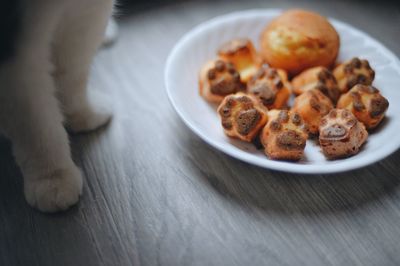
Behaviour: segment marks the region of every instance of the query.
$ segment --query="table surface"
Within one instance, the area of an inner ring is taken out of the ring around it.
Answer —
[[[274,8],[305,7],[352,24],[378,39],[396,54],[400,54],[400,6],[383,2],[347,1],[302,1],[185,1],[138,9],[120,19],[120,35],[117,44],[99,52],[94,64],[90,85],[92,90],[107,94],[114,111],[113,121],[107,128],[87,135],[71,136],[74,160],[85,172],[84,194],[79,204],[68,212],[54,215],[41,214],[26,205],[23,195],[21,174],[14,162],[8,140],[0,139],[0,265],[400,265],[400,178],[399,174],[400,152],[374,165],[358,170],[341,174],[308,176],[282,173],[259,168],[236,160],[210,147],[190,131],[181,121],[168,102],[163,81],[164,64],[173,45],[183,34],[199,23],[221,14],[251,8]]]

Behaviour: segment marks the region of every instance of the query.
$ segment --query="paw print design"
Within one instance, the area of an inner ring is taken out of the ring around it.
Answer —
[[[334,159],[348,157],[358,153],[361,147],[367,139],[368,135],[364,125],[360,122],[357,119],[349,110],[343,109],[332,109],[321,121],[319,131],[319,141],[323,152],[327,158]]]
[[[331,71],[324,67],[315,67],[304,71],[294,78],[293,78],[292,82],[293,88],[293,92],[297,95],[301,94],[308,90],[315,89],[319,90],[329,98],[334,103],[336,103],[340,95],[340,91],[335,77],[334,76]]]
[[[216,103],[220,103],[224,98],[226,96],[240,91],[244,91],[246,87],[241,81],[239,72],[235,68],[231,63],[218,59],[219,60],[212,61],[203,66],[202,70],[200,72],[200,82],[199,86],[200,90],[200,94],[208,101]]]
[[[268,119],[267,114],[268,110],[252,97],[243,93],[239,93],[227,96],[223,101],[218,108],[218,111],[225,134],[231,137],[237,138],[250,143],[258,134],[261,129],[266,123]]]
[[[385,113],[389,106],[389,103],[387,99],[381,95],[380,91],[376,87],[358,84],[345,94],[342,95],[337,105],[337,108],[342,108],[350,110],[356,117],[357,119],[365,125],[367,129],[373,129],[381,122],[385,115]]]
[[[290,96],[290,90],[288,87],[288,83],[286,78],[286,74],[283,70],[279,70],[263,66],[257,72],[248,83],[247,92],[253,95],[258,98],[261,103],[269,109],[280,109],[286,107],[287,102]]]
[[[345,93],[353,87],[358,84],[367,85],[371,85],[375,77],[375,72],[370,66],[369,61],[365,60],[356,57],[344,63],[339,65],[334,69],[333,73],[338,83],[339,88],[341,93]]]
[[[320,91],[316,89],[311,89],[313,90],[308,90],[299,96],[295,98],[294,104],[292,110],[300,115],[308,126],[309,128],[309,133],[314,134],[318,134],[319,130],[319,125],[321,120],[333,107],[331,100],[324,94]]]
[[[260,136],[261,143],[263,144],[265,153],[269,158],[277,160],[284,160],[295,161],[300,160],[303,156],[307,138],[308,138],[307,126],[298,113],[285,110],[273,110],[268,113],[269,119]]]

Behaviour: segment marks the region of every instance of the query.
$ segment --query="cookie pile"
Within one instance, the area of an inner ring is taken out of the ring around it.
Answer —
[[[307,54],[319,54],[318,49],[337,46],[329,43],[321,48],[302,42],[310,31],[315,39],[316,30],[312,29],[288,33],[283,30],[291,23],[301,23],[301,17],[309,11],[284,12],[284,22],[280,28],[279,18],[266,27],[260,38],[262,50],[258,53],[250,40],[245,38],[233,40],[222,45],[216,54],[216,59],[207,62],[200,71],[199,80],[200,95],[207,101],[219,104],[218,112],[225,135],[251,143],[256,139],[260,141],[267,156],[271,159],[296,161],[303,159],[307,138],[317,139],[324,155],[329,159],[344,158],[358,153],[368,137],[368,132],[378,126],[384,117],[389,105],[388,101],[372,83],[376,74],[367,60],[356,57],[334,66],[334,62],[316,57],[310,58],[313,62],[298,61],[302,45],[306,47]],[[271,47],[280,53],[285,53],[293,56],[285,59],[296,61],[292,64],[285,61],[288,68],[276,67],[277,58],[272,55]],[[285,38],[289,35],[299,37],[290,40],[289,47],[284,46],[289,43],[275,40],[278,38]],[[272,40],[266,32],[283,31],[284,37],[277,35]],[[321,40],[328,41],[337,39],[320,36]],[[295,97],[292,106],[288,105],[290,97]],[[333,57],[331,53],[326,55],[322,52],[320,56]],[[296,18],[288,18],[287,13],[292,14]],[[315,13],[317,17],[319,21],[322,17]],[[279,44],[284,47],[275,47]],[[303,12],[299,18],[299,12]],[[268,45],[268,41],[274,42]]]

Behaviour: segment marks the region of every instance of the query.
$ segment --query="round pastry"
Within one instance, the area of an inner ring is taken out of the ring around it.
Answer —
[[[260,62],[253,44],[249,39],[242,38],[233,40],[222,45],[218,52],[220,58],[233,64],[240,74],[241,80],[245,83],[254,75],[258,68],[260,64]]]
[[[350,60],[336,66],[333,73],[338,83],[339,88],[342,93],[346,93],[350,89],[357,84],[371,85],[375,77],[375,71],[371,68],[369,63],[367,60],[363,60],[356,57]]]
[[[323,67],[314,67],[301,72],[300,74],[293,78],[292,82],[293,92],[297,95],[299,95],[307,90],[316,89],[320,91],[328,97],[330,98],[333,103],[336,103],[340,95],[340,91],[338,88],[337,82],[335,78],[331,72],[327,68]]]
[[[332,109],[321,121],[319,131],[319,141],[323,152],[327,158],[332,159],[348,157],[357,153],[368,137],[368,133],[362,123],[358,121],[354,115],[349,110],[343,109]]]
[[[242,93],[237,93],[237,94],[226,96],[220,105],[217,111],[220,117],[222,126],[223,126],[225,134],[231,137],[237,138],[247,142],[250,142],[254,139],[261,129],[266,123],[268,119],[267,112],[269,111],[253,97]]]
[[[264,147],[264,150],[267,156],[272,159],[296,161],[301,159],[303,156],[307,138],[308,138],[307,127],[299,114],[285,110],[272,110],[268,112],[269,121],[263,129],[260,135],[260,140]]]
[[[337,108],[342,108],[350,110],[356,117],[357,119],[365,125],[367,129],[373,129],[381,122],[385,115],[386,110],[388,109],[389,103],[387,99],[380,94],[379,90],[372,86],[358,84],[345,94],[342,95],[337,104]]]
[[[295,98],[294,104],[292,110],[293,111],[298,113],[303,119],[308,126],[310,134],[318,134],[319,130],[319,125],[321,120],[333,107],[331,100],[320,91],[315,89],[310,89],[312,90],[308,90],[299,96]]]
[[[212,102],[219,103],[223,100],[226,95],[232,94],[240,91],[244,91],[246,87],[241,81],[240,76],[238,72],[232,64],[222,60],[218,59],[219,60],[211,61],[204,65],[200,72],[199,83],[200,95],[204,97],[208,101]]]
[[[266,67],[267,66],[262,66],[247,84],[247,92],[255,96],[259,99],[261,103],[269,109],[280,109],[286,106],[286,104],[290,96],[290,90],[288,87],[288,83],[286,74],[284,71]]]
[[[316,66],[323,66],[328,67],[333,64],[337,56],[340,44],[339,35],[331,24],[323,17],[318,14],[308,11],[296,9],[286,11],[269,23],[262,33],[261,38],[261,55],[272,67],[285,69],[291,74],[296,74],[308,68]]]

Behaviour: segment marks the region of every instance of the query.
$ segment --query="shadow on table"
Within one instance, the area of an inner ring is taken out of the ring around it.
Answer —
[[[2,207],[0,213],[3,211],[11,211],[15,207],[15,203],[25,205],[23,194],[23,182],[22,175],[18,167],[15,162],[13,155],[12,156],[11,142],[4,137],[0,135],[0,204]]]
[[[289,214],[301,213],[307,215],[317,215],[323,213],[330,213],[355,210],[395,191],[400,181],[395,165],[400,165],[400,150],[382,162],[354,171],[329,175],[307,175],[291,174],[268,170],[242,162],[217,151],[196,137],[192,137],[184,144],[192,153],[187,159],[192,168],[197,170],[196,176],[202,179],[206,185],[218,192],[221,196],[238,204],[255,207],[264,211],[271,211]]]

